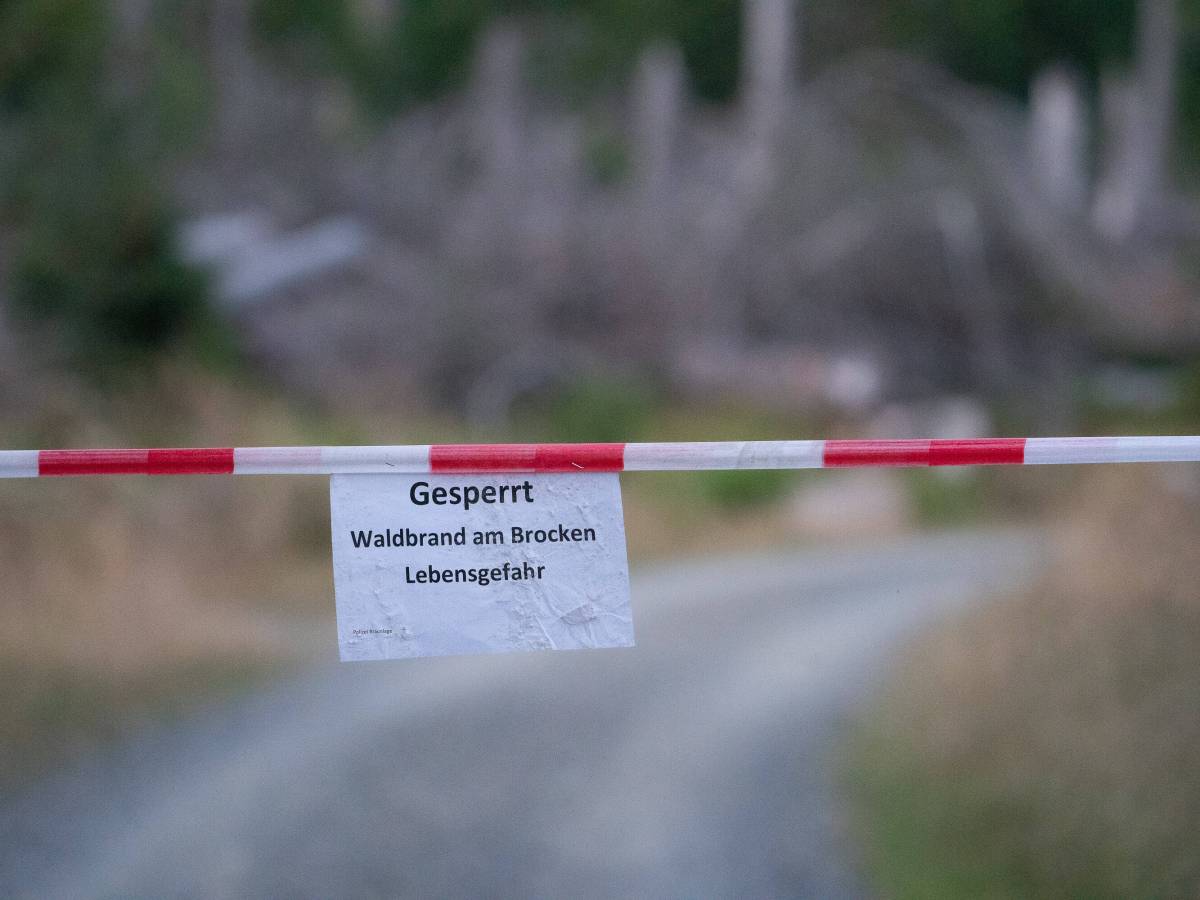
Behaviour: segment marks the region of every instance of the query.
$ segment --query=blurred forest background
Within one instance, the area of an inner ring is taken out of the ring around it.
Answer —
[[[871,436],[891,438],[1198,430],[1200,406],[1200,0],[222,0],[5,0],[0,6],[0,400],[5,447],[411,442],[460,438],[602,440]],[[323,485],[307,479],[6,484],[0,498],[2,769],[12,778],[80,744],[277,670],[324,640],[329,591]],[[979,636],[998,657],[1017,661],[1042,609],[1085,617],[1058,666],[1133,653],[1134,689],[1115,666],[1088,683],[1097,714],[1132,723],[1142,693],[1171,690],[1177,748],[1197,725],[1194,691],[1200,612],[1192,583],[1120,579],[1140,565],[1168,571],[1174,563],[1134,541],[1109,587],[1128,601],[1092,607],[1080,542],[1105,556],[1104,521],[1177,508],[1171,534],[1198,536],[1196,473],[1179,466],[1099,479],[1073,472],[661,476],[626,478],[631,549],[644,558],[740,547],[1014,516],[1062,526],[1073,538],[1044,604],[1001,615]],[[1007,664],[997,663],[969,695],[916,689],[905,703],[937,702],[973,738],[927,748],[945,729],[904,737],[914,759],[934,760],[959,783],[1004,784],[1003,801],[1052,830],[1064,806],[1045,803],[1036,746],[1007,781],[978,746],[1000,696],[1014,729],[1060,716],[1078,697],[1022,705]],[[863,739],[864,827],[886,885],[900,891],[905,872],[938,870],[942,835],[897,844],[868,823],[911,818],[892,804],[930,771],[893,762],[896,731],[874,722]],[[1168,786],[1187,801],[1175,822],[1175,887],[1200,884],[1181,839],[1195,832],[1200,796],[1196,772],[1164,764],[1163,778],[1126,802],[1141,811]],[[984,859],[952,892],[1017,871],[1027,887],[1063,868],[1012,840],[1013,870]],[[1128,840],[1120,870],[1088,869],[1077,885],[1124,885],[1163,860]],[[1176,622],[1135,646],[1121,642],[1130,609]],[[1074,797],[1081,822],[1108,785],[1099,775]],[[1065,846],[1097,846],[1094,831],[1058,829]],[[1073,735],[1097,739],[1085,714]]]
[[[5,4],[0,48],[5,308],[46,338],[27,355],[81,372],[127,365],[187,343],[209,362],[236,354],[271,384],[335,407],[448,409],[479,426],[504,424],[523,400],[584,380],[636,379],[678,397],[723,395],[801,410],[859,410],[889,400],[969,392],[1055,428],[1071,426],[1079,390],[1121,394],[1102,366],[1140,366],[1138,384],[1151,391],[1151,371],[1190,356],[1200,335],[1188,250],[1200,234],[1200,203],[1176,187],[1194,182],[1200,124],[1200,11],[1190,3],[1079,2],[745,2],[449,2],[173,3],[15,0]]]

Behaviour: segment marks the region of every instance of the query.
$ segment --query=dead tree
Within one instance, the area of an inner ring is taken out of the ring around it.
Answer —
[[[1168,173],[1174,126],[1179,39],[1178,0],[1141,0],[1138,6],[1136,53],[1132,83],[1110,76],[1105,79],[1102,107],[1105,118],[1109,151],[1093,214],[1096,229],[1105,237],[1116,242],[1127,242],[1153,222],[1154,215],[1160,211],[1168,185]]]
[[[1066,215],[1075,216],[1083,210],[1087,197],[1087,158],[1088,136],[1086,108],[1078,78],[1062,67],[1055,66],[1039,74],[1032,83],[1030,97],[1030,119],[1029,148],[1032,175],[1050,203]]]
[[[233,157],[252,143],[258,110],[256,89],[261,77],[254,53],[252,11],[250,0],[212,0],[209,26],[210,66],[215,87],[215,98],[217,143],[222,153]]]
[[[1041,282],[1072,311],[1081,331],[1093,345],[1122,352],[1191,355],[1200,344],[1200,310],[1194,302],[1194,286],[1172,260],[1152,247],[1132,246],[1120,254],[1098,240],[1091,228],[1064,218],[1050,207],[1030,176],[1026,153],[1011,137],[1022,132],[1020,114],[1009,102],[950,78],[945,72],[912,59],[888,54],[866,54],[831,72],[826,79],[830,98],[861,116],[864,109],[883,109],[893,116],[903,111],[913,125],[922,122],[945,133],[977,170],[1008,239],[1020,249]]]
[[[645,51],[638,64],[634,88],[633,156],[637,189],[642,203],[654,205],[669,183],[676,141],[684,110],[685,84],[683,59],[678,49],[670,45],[656,45]]]
[[[774,176],[773,158],[783,120],[787,112],[794,78],[799,10],[795,0],[745,0],[743,6],[742,99],[748,145],[745,154],[747,177],[753,193],[765,189]]]
[[[474,103],[472,135],[472,149],[480,168],[485,190],[504,196],[519,189],[519,177],[523,167],[521,83],[523,42],[519,29],[512,23],[501,21],[488,30],[479,49],[472,87]]]
[[[490,265],[520,243],[520,211],[528,199],[522,194],[529,175],[522,76],[524,41],[520,29],[511,21],[499,20],[490,25],[476,49],[471,79],[461,111],[462,134],[459,140],[465,148],[468,164],[473,170],[473,183],[457,196],[461,206],[447,219],[455,236],[455,253],[466,259]]]

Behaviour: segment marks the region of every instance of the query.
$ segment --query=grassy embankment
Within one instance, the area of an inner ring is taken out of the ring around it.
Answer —
[[[1056,562],[1037,590],[977,610],[920,642],[851,743],[847,779],[875,885],[885,897],[1191,897],[1200,895],[1200,704],[1200,512],[1200,484],[1193,466],[1097,469],[1084,475],[1073,501],[1052,517]]]
[[[219,479],[202,477],[171,479],[115,478],[7,481],[0,491],[0,565],[4,574],[0,606],[0,783],[50,764],[83,745],[119,734],[139,719],[176,713],[199,698],[227,694],[279,670],[310,647],[314,622],[326,614],[327,578],[321,546],[327,539],[322,488],[314,479]],[[156,374],[153,388],[127,383],[102,394],[70,381],[40,397],[36,408],[10,409],[5,414],[7,447],[188,445],[198,443],[295,441],[314,435],[315,429],[277,403],[196,372],[169,371]]]

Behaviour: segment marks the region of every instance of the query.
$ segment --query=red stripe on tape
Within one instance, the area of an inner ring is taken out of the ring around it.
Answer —
[[[561,444],[547,444],[537,445],[535,457],[535,467],[537,471],[565,472],[578,471],[623,471],[625,446],[622,442],[613,444],[585,444],[581,445]]]
[[[48,450],[39,452],[39,476],[64,476],[118,474],[176,475],[181,474],[231,474],[234,468],[234,452],[232,448],[201,448],[197,449],[166,449]]]
[[[924,466],[929,464],[931,442],[926,440],[832,440],[825,443],[823,462],[825,467],[879,466]]]
[[[1026,440],[1022,438],[1007,439],[941,440],[868,440],[826,441],[823,464],[827,467],[874,466],[929,466],[1023,464]]]
[[[975,465],[1024,464],[1026,439],[1022,438],[1006,439],[946,440],[935,440],[930,442],[929,466],[951,465]]]
[[[430,472],[438,472],[533,471],[534,447],[530,445],[499,445],[432,445],[430,449]]]
[[[134,449],[113,449],[109,450],[45,450],[38,452],[39,476],[62,476],[112,474],[146,474],[150,451]]]
[[[147,473],[153,475],[184,474],[231,474],[234,469],[234,450],[230,448],[201,448],[199,449],[168,449],[150,450],[148,454]]]
[[[430,449],[430,472],[486,473],[491,472],[580,472],[621,471],[624,466],[624,444],[505,444],[483,445],[433,445]]]

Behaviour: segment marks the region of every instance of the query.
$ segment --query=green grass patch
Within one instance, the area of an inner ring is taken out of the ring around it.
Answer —
[[[784,470],[722,470],[698,474],[697,482],[701,495],[712,505],[724,510],[744,510],[769,505],[786,496],[790,483],[794,480],[791,472]]]
[[[1089,897],[1099,900],[1124,896],[1106,881],[1104,859],[1083,860],[1075,847],[1073,864],[1061,870],[1047,865],[1059,848],[1037,845],[1037,835],[1044,834],[1037,807],[1003,783],[982,774],[931,765],[929,755],[904,734],[878,718],[860,728],[851,741],[846,775],[855,809],[857,831],[864,846],[870,880],[883,896],[904,900],[955,900],[961,898]]]
[[[957,525],[977,520],[988,512],[981,478],[972,470],[954,470],[949,477],[941,471],[916,469],[905,472],[906,482],[918,522],[930,527]]]

